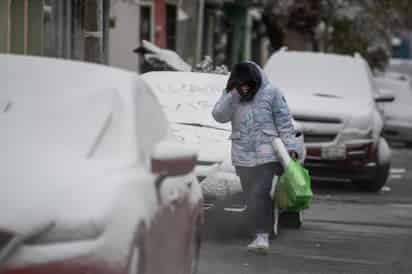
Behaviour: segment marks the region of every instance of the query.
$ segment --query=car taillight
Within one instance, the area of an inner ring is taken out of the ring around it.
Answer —
[[[306,149],[307,153],[308,156],[317,157],[321,157],[321,148],[308,148]]]
[[[153,173],[162,174],[166,174],[171,176],[175,175],[183,175],[188,173],[192,171],[196,162],[197,158],[198,157],[181,157],[181,158],[159,159],[152,159],[151,164],[151,168]]]
[[[368,152],[369,150],[368,156],[368,160],[371,161],[376,161],[377,159],[377,145],[371,143],[370,145],[369,143]]]

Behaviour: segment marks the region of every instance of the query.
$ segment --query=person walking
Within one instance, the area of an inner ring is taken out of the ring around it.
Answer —
[[[272,146],[272,142],[275,137],[280,137],[293,159],[297,159],[299,150],[291,115],[285,99],[279,89],[272,85],[260,67],[252,62],[244,62],[234,65],[223,93],[213,108],[212,115],[217,122],[224,123],[231,122],[232,130],[230,138],[232,143],[231,152],[232,162],[240,179],[243,191],[246,195],[248,217],[255,233],[255,239],[248,246],[248,250],[266,253],[269,248],[269,236],[272,229],[273,217],[273,203],[271,199],[270,192],[274,175],[281,175],[282,168]]]

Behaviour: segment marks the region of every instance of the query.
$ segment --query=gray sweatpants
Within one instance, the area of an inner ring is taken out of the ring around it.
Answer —
[[[270,233],[272,229],[273,217],[273,203],[270,194],[274,175],[281,175],[282,171],[282,166],[278,161],[269,163],[253,167],[246,167],[236,166],[236,172],[239,177],[246,200],[248,211],[247,209],[249,221],[256,233]]]

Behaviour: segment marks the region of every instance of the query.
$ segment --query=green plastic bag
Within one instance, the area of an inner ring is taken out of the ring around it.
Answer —
[[[309,208],[313,195],[311,188],[311,181],[308,170],[302,167],[302,166],[298,161],[290,160],[284,172],[280,177],[278,181],[278,185],[276,186],[275,199],[274,198],[275,204],[278,208],[293,212],[298,212],[303,210]]]

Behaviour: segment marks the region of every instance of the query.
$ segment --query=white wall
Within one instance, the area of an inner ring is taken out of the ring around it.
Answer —
[[[113,0],[111,5],[110,18],[115,19],[115,28],[110,28],[109,39],[109,65],[135,71],[137,71],[138,63],[137,55],[133,51],[138,45],[140,37],[140,7],[133,1],[117,0]]]

